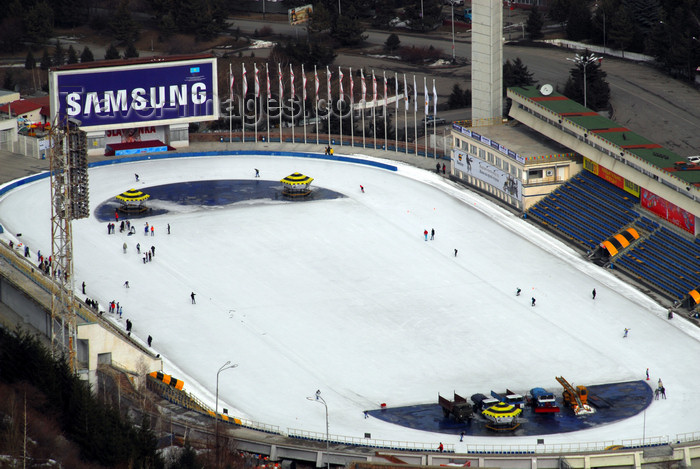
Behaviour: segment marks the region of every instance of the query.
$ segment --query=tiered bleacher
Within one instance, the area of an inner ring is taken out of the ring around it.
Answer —
[[[587,171],[582,171],[530,209],[528,215],[548,227],[587,250],[593,250],[602,242],[636,220],[640,215],[634,210],[638,199]]]
[[[602,242],[626,228],[633,227],[642,235],[639,240],[609,259],[609,265],[622,271],[671,299],[680,301],[688,298],[689,292],[700,286],[700,240],[692,241],[637,212],[639,199],[584,170],[530,209],[527,214],[530,218],[591,253],[598,249]],[[696,302],[691,302],[689,306],[694,307]]]

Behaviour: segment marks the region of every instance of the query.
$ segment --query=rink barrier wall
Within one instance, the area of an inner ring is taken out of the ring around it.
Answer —
[[[107,166],[117,164],[141,161],[146,161],[166,159],[200,157],[233,156],[270,156],[293,157],[309,158],[357,164],[360,164],[390,171],[398,171],[397,166],[380,162],[354,157],[338,155],[326,155],[318,153],[308,152],[274,151],[253,150],[249,151],[223,151],[193,152],[131,156],[123,158],[113,158],[109,160],[93,162],[88,165],[89,168]],[[12,190],[27,184],[50,177],[50,172],[45,172],[19,179],[6,184],[0,187],[0,197]]]

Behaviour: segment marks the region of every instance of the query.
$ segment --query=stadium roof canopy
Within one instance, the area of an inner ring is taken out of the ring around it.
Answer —
[[[526,87],[513,87],[509,89],[530,101],[535,105],[540,106],[579,126],[590,134],[594,134],[599,137],[653,165],[672,173],[677,177],[689,184],[700,184],[700,166],[697,170],[687,169],[678,169],[673,164],[677,162],[687,162],[686,158],[671,151],[649,140],[627,128],[556,92],[544,96],[537,87],[533,86]]]

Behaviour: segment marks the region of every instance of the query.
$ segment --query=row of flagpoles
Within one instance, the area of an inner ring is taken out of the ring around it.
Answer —
[[[372,69],[372,101],[367,101],[367,88],[364,71],[360,68],[361,99],[355,104],[353,69],[349,68],[351,135],[352,145],[355,145],[354,125],[355,111],[359,109],[362,121],[362,147],[366,146],[365,124],[366,110],[369,106],[372,112],[374,148],[377,148],[376,111],[378,107],[383,109],[384,129],[384,149],[388,149],[386,116],[390,99],[386,71],[382,72],[384,91],[383,98],[378,99],[377,77]],[[397,118],[399,113],[400,101],[404,99],[404,127],[405,151],[408,152],[408,116],[410,99],[406,74],[403,74],[403,93],[399,95],[399,74],[394,72],[395,93],[393,98]],[[243,99],[238,99],[242,126],[242,140],[245,141],[246,119],[249,115],[248,82],[246,66],[242,63],[242,75],[241,86]],[[262,70],[258,68],[257,64],[253,64],[254,86],[253,112],[255,141],[258,142],[258,102],[261,96],[260,75]],[[284,70],[278,62],[278,94],[280,106],[279,119],[280,142],[283,142],[283,112],[285,88]],[[306,111],[307,91],[307,77],[302,63],[301,68],[302,96],[302,121],[304,136],[303,142],[308,144]],[[332,142],[330,116],[332,112],[332,70],[327,66],[326,70],[328,143]],[[344,75],[341,67],[338,67],[339,98],[336,104],[341,113],[339,117],[340,127],[340,142],[343,140],[343,121],[342,108],[345,103],[345,96],[343,87]],[[416,76],[413,75],[414,152],[418,155],[418,128],[417,124],[418,104],[418,89],[416,85]],[[233,105],[235,101],[235,77],[231,63],[229,70],[230,90],[229,121],[229,142],[232,137]],[[319,120],[318,116],[320,83],[318,69],[314,66],[314,76],[316,131],[315,143],[319,143]],[[426,77],[423,77],[424,85],[424,132],[427,150],[428,121],[430,100]],[[273,91],[270,79],[269,67],[266,62],[264,71],[265,75],[267,106],[273,99]],[[289,69],[290,99],[293,105],[296,95],[294,68],[290,63]],[[438,97],[434,78],[432,84],[432,117],[436,118]],[[433,119],[434,147],[434,156],[437,152],[437,133],[435,119]],[[267,123],[267,141],[270,141],[270,112],[265,112]],[[398,133],[396,126],[398,119],[394,119],[395,142],[394,149],[398,152]],[[294,127],[300,123],[295,121],[293,112],[291,118],[292,141],[295,142]]]

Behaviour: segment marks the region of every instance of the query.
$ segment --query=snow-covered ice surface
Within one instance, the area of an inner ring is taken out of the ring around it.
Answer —
[[[325,432],[324,407],[306,399],[319,389],[328,404],[331,434],[404,441],[457,443],[459,437],[414,430],[363,417],[363,410],[432,402],[455,391],[462,395],[508,388],[523,394],[537,385],[562,393],[554,377],[562,375],[574,384],[586,385],[643,379],[648,366],[653,384],[662,377],[669,400],[654,401],[644,415],[588,430],[547,436],[547,444],[632,439],[697,431],[700,411],[696,403],[700,380],[695,366],[700,354],[700,331],[678,316],[670,322],[661,306],[528,222],[431,172],[400,164],[397,173],[362,165],[304,158],[240,157],[198,157],[128,163],[90,169],[91,208],[128,189],[195,180],[252,178],[257,167],[263,179],[276,181],[296,171],[315,177],[313,187],[324,187],[347,195],[340,199],[290,203],[266,201],[196,209],[169,204],[170,213],[136,222],[136,236],[107,235],[106,224],[92,217],[73,223],[76,288],[84,279],[88,295],[104,305],[114,298],[123,306],[124,318],[132,319],[136,341],[153,335],[153,349],[165,359],[165,372],[185,381],[185,388],[213,406],[217,371],[228,359],[240,366],[220,373],[219,408],[229,408],[229,414],[286,428]],[[50,252],[49,184],[47,179],[10,191],[0,202],[0,222],[8,233],[23,233],[22,240],[35,252]],[[465,444],[535,444],[534,437],[466,437]],[[145,265],[135,251],[137,241],[143,249],[156,246],[155,260]],[[145,220],[155,226],[155,237],[142,235]],[[436,240],[425,242],[423,231],[436,229]],[[189,292],[196,292],[196,305],[191,304]],[[623,339],[623,328],[631,328],[629,338]]]

